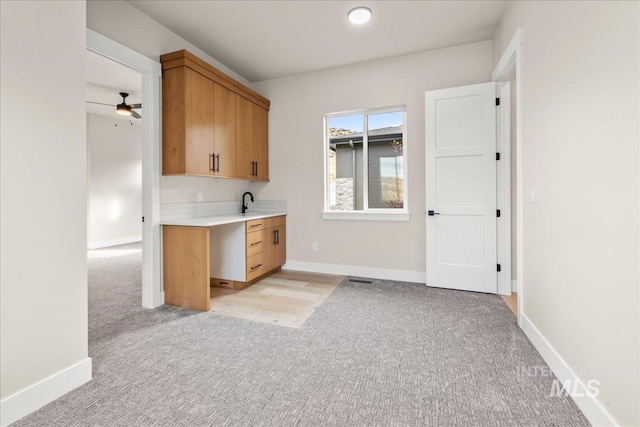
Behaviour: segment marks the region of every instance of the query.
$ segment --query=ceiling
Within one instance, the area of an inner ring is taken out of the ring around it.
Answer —
[[[320,1],[249,1],[129,0],[130,4],[193,44],[252,82],[379,59],[491,39],[502,14],[506,1]],[[367,24],[357,27],[347,21],[347,12],[355,6],[368,6],[373,12],[373,19]]]
[[[115,105],[123,101],[118,92],[126,92],[130,94],[126,101],[128,104],[135,103],[141,103],[141,75],[137,72],[114,61],[92,52],[87,51],[86,63],[87,101],[99,102],[113,105],[107,106],[87,103],[87,111],[90,113],[106,115],[122,118],[129,119],[129,116],[123,116],[115,114]]]

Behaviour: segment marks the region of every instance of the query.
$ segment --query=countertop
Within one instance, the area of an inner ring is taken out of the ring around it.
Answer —
[[[175,220],[168,220],[159,222],[162,225],[190,226],[199,227],[208,227],[233,223],[242,222],[249,220],[259,219],[287,215],[286,213],[282,212],[248,212],[250,213],[242,214],[224,215],[194,218]]]

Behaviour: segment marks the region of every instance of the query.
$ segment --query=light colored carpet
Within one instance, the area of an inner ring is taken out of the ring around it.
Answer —
[[[499,296],[435,289],[416,284],[374,280],[371,284],[344,281],[299,329],[295,329],[167,306],[152,311],[140,308],[140,253],[135,253],[91,258],[89,280],[89,352],[94,364],[94,380],[14,424],[18,426],[527,426],[584,426],[589,424],[568,397],[549,397],[553,377],[523,375],[522,371],[533,366],[547,366],[517,326],[513,315]]]

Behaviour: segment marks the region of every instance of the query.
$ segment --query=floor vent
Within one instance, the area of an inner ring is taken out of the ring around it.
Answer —
[[[349,282],[359,283],[370,284],[373,282],[366,280],[350,279]]]

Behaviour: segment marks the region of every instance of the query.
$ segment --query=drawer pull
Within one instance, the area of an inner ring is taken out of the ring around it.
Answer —
[[[225,281],[220,281],[220,284],[224,285],[228,285],[230,283]]]
[[[258,242],[251,243],[250,246],[254,246],[262,243],[262,241],[258,241]]]
[[[262,265],[263,264],[259,264],[251,268],[251,271],[253,271],[261,267]]]
[[[258,223],[260,224],[254,224],[250,226],[250,228],[254,228],[257,227],[262,226],[262,223]]]

